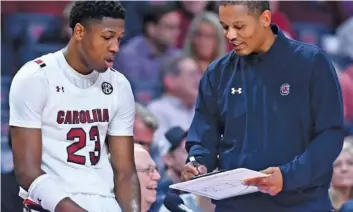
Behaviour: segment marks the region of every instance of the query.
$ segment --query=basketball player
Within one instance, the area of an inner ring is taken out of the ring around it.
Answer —
[[[113,59],[119,48],[119,43],[124,34],[124,9],[118,1],[87,1],[83,2],[75,2],[70,15],[70,26],[74,32],[66,48],[57,52],[48,54],[27,63],[19,70],[13,80],[10,91],[10,121],[15,170],[18,183],[27,193],[29,199],[48,211],[63,212],[79,212],[83,211],[98,212],[122,211],[127,212],[140,212],[140,188],[134,161],[134,148],[132,138],[135,106],[133,94],[128,80],[116,70],[112,69]],[[111,159],[111,164],[108,156],[108,149],[105,141],[107,135]]]

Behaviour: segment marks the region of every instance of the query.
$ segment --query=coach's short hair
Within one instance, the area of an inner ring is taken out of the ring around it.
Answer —
[[[235,1],[230,0],[226,1],[222,0],[221,2],[220,0],[220,5],[244,5],[248,8],[250,13],[254,15],[259,15],[266,10],[270,10],[270,6],[269,1],[260,1],[242,0],[233,0]]]
[[[89,21],[101,21],[105,17],[117,19],[125,19],[125,10],[122,4],[118,1],[76,1],[73,6],[70,13],[69,24],[73,30],[75,26],[78,22],[83,25]]]

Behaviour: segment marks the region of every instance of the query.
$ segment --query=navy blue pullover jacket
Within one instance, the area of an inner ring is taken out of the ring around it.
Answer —
[[[261,55],[237,56],[233,51],[221,58],[211,63],[201,79],[194,117],[188,134],[186,148],[190,156],[195,156],[198,162],[206,166],[210,172],[216,168],[225,169],[247,168],[260,171],[269,167],[280,167],[284,179],[283,190],[278,195],[272,196],[258,192],[256,193],[214,202],[217,206],[215,211],[266,212],[305,212],[328,211],[332,208],[328,193],[332,172],[332,165],[342,148],[344,136],[343,121],[343,107],[340,87],[335,70],[326,53],[316,47],[286,38],[279,28],[273,24],[272,30],[278,36],[269,51]]]

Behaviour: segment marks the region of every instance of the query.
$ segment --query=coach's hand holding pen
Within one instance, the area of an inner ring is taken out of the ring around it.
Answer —
[[[189,158],[189,162],[185,165],[183,170],[181,174],[181,181],[186,181],[190,180],[194,177],[198,175],[206,174],[207,173],[207,169],[206,166],[200,164],[196,162],[196,160],[193,156]]]

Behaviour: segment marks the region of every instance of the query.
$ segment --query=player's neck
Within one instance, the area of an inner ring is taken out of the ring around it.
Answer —
[[[63,51],[64,56],[68,64],[77,72],[83,75],[87,75],[91,73],[92,73],[93,70],[87,67],[86,63],[83,58],[81,58],[79,54],[75,49],[70,41],[69,43]]]

